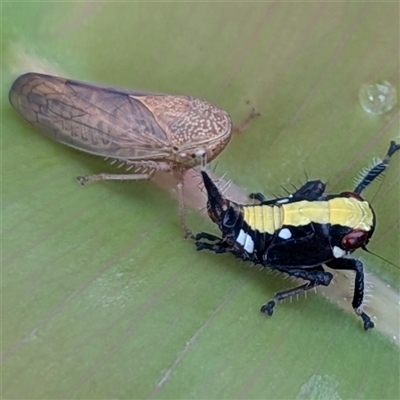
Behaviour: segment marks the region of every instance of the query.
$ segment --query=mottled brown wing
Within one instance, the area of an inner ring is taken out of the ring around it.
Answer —
[[[57,77],[33,73],[28,73],[19,77],[11,87],[9,95],[10,103],[25,119],[45,135],[52,139],[79,150],[96,155],[126,160],[159,159],[164,159],[171,155],[172,149],[167,137],[155,120],[153,115],[143,103],[133,97],[145,95],[144,93],[97,86]],[[161,98],[165,95],[155,95]]]

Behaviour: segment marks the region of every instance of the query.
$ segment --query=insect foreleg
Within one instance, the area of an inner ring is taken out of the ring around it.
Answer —
[[[224,246],[218,243],[210,243],[200,242],[196,242],[196,247],[198,251],[203,250],[207,250],[212,251],[217,254],[226,253],[228,252],[228,249]]]
[[[273,268],[296,278],[299,278],[310,281],[309,282],[300,286],[284,291],[276,293],[273,298],[263,305],[260,309],[261,312],[265,313],[270,316],[273,314],[274,308],[278,302],[284,299],[311,289],[316,287],[320,285],[327,286],[329,285],[333,277],[331,273],[325,271],[322,266],[321,266],[310,269],[293,268],[281,267],[275,267]]]
[[[196,247],[198,251],[203,250],[205,249],[216,253],[217,254],[225,253],[229,251],[226,247],[218,243],[216,244],[209,243],[203,242],[196,242]]]
[[[206,239],[210,241],[221,241],[221,238],[218,237],[214,235],[205,232],[201,232],[197,234],[195,238],[196,241],[200,241],[202,239]]]
[[[352,303],[353,308],[356,314],[360,316],[364,323],[364,329],[367,330],[374,327],[374,323],[372,322],[370,317],[362,310],[362,306],[364,298],[364,277],[363,264],[359,260],[353,259],[349,259],[342,258],[338,259],[334,259],[326,263],[327,267],[337,270],[350,270],[355,271],[355,278],[354,291]]]
[[[214,235],[205,232],[201,232],[196,235],[195,240],[196,240],[195,244],[198,251],[206,249],[207,250],[212,251],[218,254],[223,253],[230,251],[230,250],[225,242],[220,238]],[[204,239],[215,243],[209,243],[202,241],[199,240]]]

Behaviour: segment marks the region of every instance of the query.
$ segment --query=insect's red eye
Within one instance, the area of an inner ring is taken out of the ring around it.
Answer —
[[[367,244],[369,237],[369,236],[368,232],[361,230],[353,230],[353,231],[346,235],[342,240],[342,245],[343,249],[350,250],[354,250],[363,246]]]
[[[364,200],[359,194],[352,192],[342,192],[341,195],[345,197],[351,197],[361,201],[365,201]]]

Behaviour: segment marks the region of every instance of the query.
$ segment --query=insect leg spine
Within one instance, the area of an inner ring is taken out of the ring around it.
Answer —
[[[400,144],[396,143],[395,141],[391,141],[389,148],[383,160],[382,160],[375,165],[373,167],[369,168],[355,188],[353,193],[359,194],[383,173],[388,166],[389,166],[390,160],[394,153],[400,150]]]
[[[383,164],[384,162],[381,158],[377,157],[374,157],[371,161],[369,166],[367,167],[363,167],[361,171],[359,171],[357,175],[353,180],[355,186],[358,186],[367,176],[370,172],[372,170],[378,166],[379,164]]]

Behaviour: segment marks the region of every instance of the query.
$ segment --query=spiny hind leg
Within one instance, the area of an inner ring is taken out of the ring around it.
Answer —
[[[156,171],[166,171],[170,170],[169,166],[165,163],[160,163],[152,161],[141,161],[135,162],[129,161],[123,161],[119,160],[120,162],[119,168],[126,165],[128,171],[133,168],[135,168],[136,173],[130,174],[126,173],[118,174],[113,174],[105,173],[89,175],[79,176],[77,178],[78,183],[83,186],[87,183],[99,181],[126,181],[143,180],[147,180],[151,179]],[[111,165],[117,161],[119,161],[114,159],[111,161]]]
[[[362,191],[367,187],[379,176],[384,172],[389,165],[391,158],[393,154],[400,150],[400,144],[395,142],[391,140],[389,148],[383,160],[368,170],[367,170],[365,174],[361,172],[361,179],[354,190],[354,193],[361,194]]]
[[[272,315],[275,307],[278,302],[316,287],[320,285],[327,286],[329,285],[333,277],[331,273],[324,270],[322,266],[318,266],[311,269],[306,269],[298,268],[298,269],[279,267],[274,269],[278,270],[291,276],[296,278],[300,278],[304,280],[308,280],[309,282],[302,285],[285,291],[277,292],[272,299],[263,305],[260,309],[261,312],[265,313],[270,316]]]
[[[83,186],[88,183],[98,181],[111,181],[109,180],[118,181],[147,180],[151,179],[154,174],[154,172],[147,174],[111,174],[105,173],[90,175],[79,176],[76,178],[79,184]]]
[[[339,259],[334,259],[326,263],[327,266],[333,269],[338,270],[349,270],[355,272],[354,290],[352,304],[355,313],[362,319],[365,331],[374,327],[374,322],[372,321],[370,316],[363,311],[364,293],[365,289],[364,274],[363,264],[358,260],[354,259],[349,259],[341,258]]]

